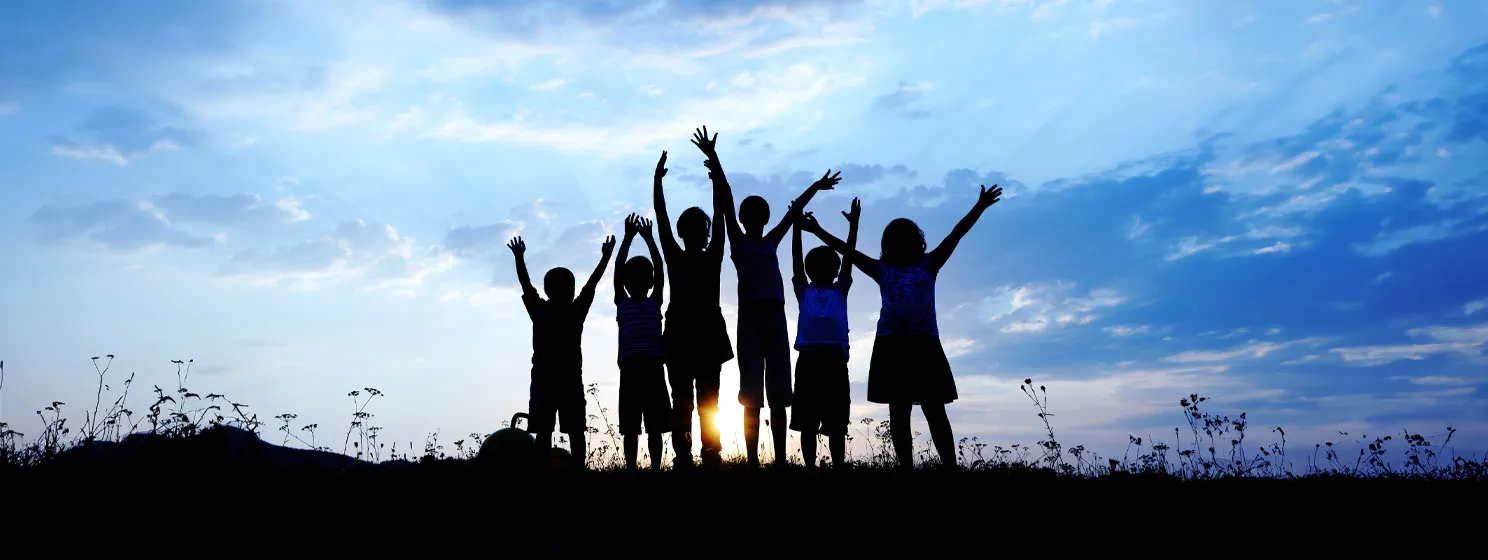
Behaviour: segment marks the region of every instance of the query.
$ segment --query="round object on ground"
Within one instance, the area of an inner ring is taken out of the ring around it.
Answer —
[[[488,436],[479,449],[476,460],[485,465],[501,468],[516,469],[526,468],[531,465],[535,446],[533,437],[524,430],[508,427],[497,431]]]

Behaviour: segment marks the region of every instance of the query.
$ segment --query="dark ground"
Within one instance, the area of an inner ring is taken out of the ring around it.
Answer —
[[[70,452],[44,466],[0,469],[0,534],[6,543],[51,543],[60,552],[95,546],[115,551],[157,548],[163,552],[240,553],[248,549],[344,557],[366,552],[412,552],[420,556],[541,557],[716,557],[914,557],[948,553],[987,557],[1012,553],[1189,556],[1292,555],[1311,549],[1335,558],[1342,551],[1410,550],[1420,554],[1446,554],[1462,543],[1481,554],[1488,484],[1477,482],[1346,478],[1188,481],[1133,475],[1080,479],[1031,470],[948,473],[855,469],[846,472],[727,468],[719,472],[581,472],[518,475],[481,469],[475,462],[454,460],[350,466],[332,464],[336,455],[284,458],[261,451],[232,451],[221,442],[192,445],[173,442],[123,454],[116,448]]]

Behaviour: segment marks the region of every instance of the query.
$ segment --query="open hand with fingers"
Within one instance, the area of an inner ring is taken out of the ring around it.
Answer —
[[[696,146],[707,156],[711,159],[716,159],[716,153],[717,133],[713,134],[712,138],[708,137],[706,126],[696,130],[691,141]]]
[[[859,199],[856,196],[852,201],[849,211],[841,212],[850,224],[857,224],[861,215],[861,204]]]
[[[636,215],[636,228],[642,237],[647,240],[651,240],[653,235],[653,221],[647,218]]]
[[[985,185],[981,185],[981,191],[977,202],[977,206],[984,209],[989,207],[1000,201],[1000,197],[1003,191],[995,184],[990,190],[985,187]]]
[[[818,190],[833,190],[836,185],[841,182],[840,171],[834,173],[829,169],[824,175],[810,186],[811,189]]]
[[[663,150],[655,169],[654,176],[655,179],[662,179],[667,173],[668,169],[666,168],[667,156],[667,151]]]
[[[525,243],[519,235],[508,242],[507,247],[517,256],[522,256],[525,252],[526,248]]]
[[[607,257],[611,255],[616,244],[616,238],[612,235],[607,236],[602,245],[602,253]]]
[[[814,233],[818,233],[821,229],[820,226],[815,218],[813,213],[809,212],[801,212],[796,221],[797,227],[803,231]]]
[[[639,221],[639,215],[632,213],[624,220],[624,233],[625,239],[629,239],[635,236],[639,230],[638,219]]]

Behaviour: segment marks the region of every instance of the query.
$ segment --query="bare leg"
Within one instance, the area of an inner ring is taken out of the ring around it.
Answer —
[[[803,429],[800,433],[802,456],[803,461],[808,470],[817,467],[816,461],[817,441],[816,442],[817,433],[815,430],[807,429]]]
[[[582,432],[568,434],[570,442],[570,451],[575,468],[579,470],[584,470],[587,466],[587,457],[586,434]]]
[[[846,439],[845,434],[829,436],[829,446],[833,468],[839,468],[843,467],[845,459],[845,445]]]
[[[951,426],[943,403],[925,403],[920,406],[926,417],[932,439],[943,467],[951,468],[956,466],[955,442]]]
[[[759,464],[759,455],[758,451],[761,408],[744,406],[743,428],[745,435],[745,440],[748,463],[750,467],[757,467]]]
[[[664,450],[663,444],[664,440],[662,434],[656,433],[650,433],[648,436],[650,458],[652,470],[658,471],[661,469]]]
[[[638,443],[637,436],[633,435],[624,435],[624,453],[627,470],[634,470],[637,468],[638,456]]]
[[[908,402],[890,403],[890,427],[891,437],[900,468],[912,469],[914,465],[912,433],[910,423],[910,414],[912,410],[912,403]]]
[[[788,413],[786,407],[771,407],[770,427],[774,446],[774,465],[783,466],[787,464]]]

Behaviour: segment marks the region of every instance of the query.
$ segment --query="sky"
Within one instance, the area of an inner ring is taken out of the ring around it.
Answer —
[[[494,430],[526,405],[531,345],[507,238],[524,236],[534,277],[557,265],[587,274],[628,213],[652,214],[650,174],[662,149],[671,152],[665,190],[674,215],[690,205],[712,206],[701,154],[687,142],[695,127],[710,127],[737,196],[763,195],[775,214],[825,170],[841,171],[843,183],[810,203],[826,228],[842,236],[850,198],[863,200],[862,247],[871,255],[888,220],[907,216],[922,226],[932,247],[973,204],[980,184],[1005,188],[941,272],[937,296],[940,327],[961,395],[948,409],[956,435],[1004,446],[1038,442],[1044,428],[1019,386],[1026,377],[1045,387],[1060,441],[1119,456],[1131,435],[1168,440],[1184,420],[1178,399],[1197,392],[1216,413],[1248,412],[1252,442],[1275,442],[1280,425],[1293,448],[1410,431],[1441,439],[1451,425],[1458,454],[1480,457],[1488,439],[1488,207],[1488,27],[1488,4],[1473,1],[889,0],[735,0],[630,2],[171,0],[74,3],[21,0],[0,4],[0,298],[0,418],[31,438],[41,430],[35,411],[57,400],[76,426],[99,384],[90,357],[113,354],[109,394],[133,371],[132,410],[148,408],[151,386],[176,387],[176,360],[193,360],[187,387],[250,405],[275,441],[273,416],[292,412],[337,451],[354,408],[348,392],[372,386],[385,394],[366,406],[386,442],[419,447],[435,432],[443,443]],[[613,294],[607,272],[584,330],[584,380],[600,388],[588,411],[615,421],[618,379]],[[878,289],[864,280],[850,294],[852,418],[886,419],[886,408],[865,401]],[[720,415],[728,451],[741,451],[734,362],[724,367]],[[725,261],[722,302],[731,331],[735,321],[735,270]]]

